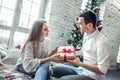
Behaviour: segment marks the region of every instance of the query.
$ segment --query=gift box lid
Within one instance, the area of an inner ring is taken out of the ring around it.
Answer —
[[[63,51],[63,49],[67,50],[68,51],[69,50],[74,51],[74,47],[72,46],[61,46],[58,48],[58,52]]]

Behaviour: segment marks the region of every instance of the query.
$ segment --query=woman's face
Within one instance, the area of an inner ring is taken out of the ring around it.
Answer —
[[[48,33],[49,31],[48,26],[45,22],[42,27],[41,36],[44,37],[48,37]]]

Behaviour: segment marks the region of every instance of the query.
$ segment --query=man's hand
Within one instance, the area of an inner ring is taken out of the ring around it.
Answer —
[[[67,59],[66,61],[71,64],[77,66],[83,65],[82,64],[82,62],[78,59],[77,59],[76,55],[73,56],[76,57],[72,60]]]

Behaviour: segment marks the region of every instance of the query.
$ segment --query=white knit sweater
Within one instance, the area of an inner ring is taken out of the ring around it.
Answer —
[[[36,70],[41,63],[40,59],[46,58],[48,55],[49,52],[50,54],[50,40],[47,38],[45,38],[44,41],[40,42],[39,43],[39,49],[36,55],[35,54],[35,58],[34,59],[33,51],[33,47],[32,43],[34,42],[31,42],[27,43],[27,44],[24,51],[23,52],[21,56],[17,62],[16,67],[20,64],[22,63],[24,68],[26,72],[32,72],[36,71]]]

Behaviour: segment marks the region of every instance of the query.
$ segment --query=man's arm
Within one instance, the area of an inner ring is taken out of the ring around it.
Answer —
[[[98,66],[94,65],[90,65],[82,63],[78,64],[82,67],[83,67],[87,69],[96,73],[103,74],[105,73],[103,73],[99,70]]]
[[[85,64],[80,61],[76,58],[73,60],[68,60],[66,61],[76,66],[80,66],[87,69],[96,73],[103,74],[105,73],[102,73],[96,65],[93,65]]]

